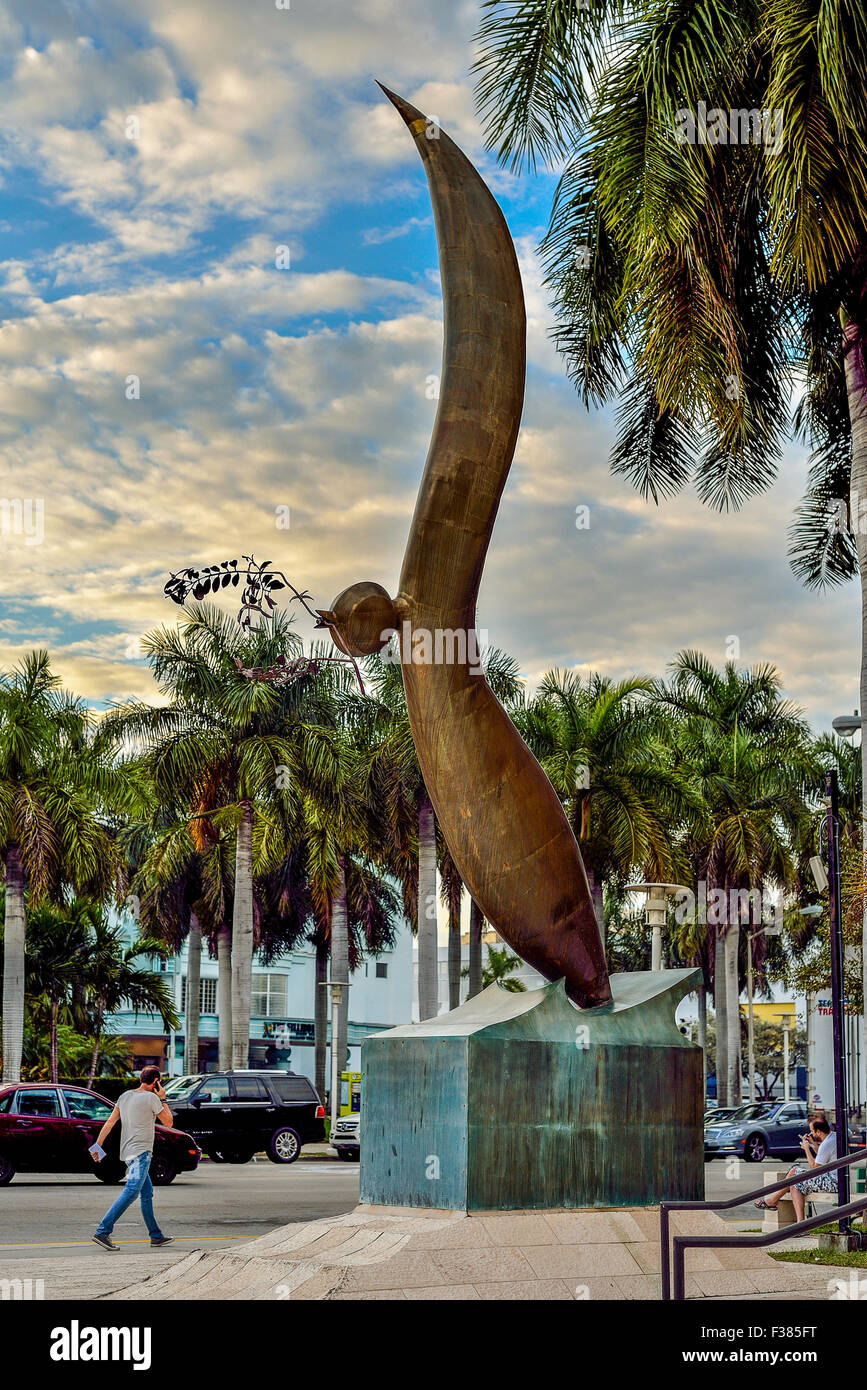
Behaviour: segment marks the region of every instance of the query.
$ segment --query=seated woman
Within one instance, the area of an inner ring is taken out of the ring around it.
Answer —
[[[810,1135],[802,1137],[801,1143],[807,1162],[797,1162],[786,1176],[792,1177],[831,1162],[837,1157],[837,1135],[831,1132],[827,1119],[815,1117],[810,1122]],[[790,1194],[798,1223],[804,1219],[807,1194],[814,1192],[837,1192],[837,1171],[802,1180],[775,1194],[766,1200],[761,1198],[754,1203],[757,1208],[774,1209],[782,1197]]]

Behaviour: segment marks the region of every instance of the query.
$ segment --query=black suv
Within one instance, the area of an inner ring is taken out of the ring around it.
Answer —
[[[193,1136],[200,1147],[212,1160],[236,1163],[248,1162],[255,1152],[263,1150],[274,1163],[292,1163],[299,1157],[302,1145],[325,1141],[324,1108],[311,1082],[303,1075],[282,1071],[238,1070],[179,1077],[166,1086],[166,1098],[177,1126]]]

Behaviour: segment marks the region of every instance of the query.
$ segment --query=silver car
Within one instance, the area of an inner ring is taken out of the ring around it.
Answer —
[[[801,1139],[808,1127],[807,1107],[803,1102],[771,1102],[752,1102],[739,1108],[730,1117],[706,1123],[704,1134],[705,1160],[736,1155],[750,1162],[761,1162],[769,1155],[792,1156],[802,1154]]]
[[[337,1120],[330,1137],[330,1143],[337,1151],[340,1158],[347,1161],[360,1159],[360,1114],[354,1113],[349,1115],[342,1116]]]

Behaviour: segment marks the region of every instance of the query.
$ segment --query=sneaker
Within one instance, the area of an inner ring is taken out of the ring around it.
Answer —
[[[150,1243],[152,1248],[164,1246],[174,1242],[174,1237],[163,1235],[155,1239],[151,1239]]]
[[[98,1234],[92,1235],[91,1240],[107,1251],[118,1252],[119,1246],[111,1240],[110,1236]]]

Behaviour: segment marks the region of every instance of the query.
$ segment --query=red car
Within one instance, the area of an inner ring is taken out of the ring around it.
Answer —
[[[125,1165],[119,1160],[120,1124],[115,1124],[105,1143],[107,1157],[96,1165],[88,1151],[97,1138],[104,1122],[112,1114],[113,1104],[96,1093],[79,1087],[41,1083],[0,1085],[0,1185],[9,1184],[16,1172],[43,1172],[58,1173],[91,1172],[104,1183],[119,1183],[125,1175]],[[167,1185],[181,1172],[195,1170],[201,1156],[200,1150],[189,1134],[156,1123],[154,1151],[149,1175],[155,1185]]]

